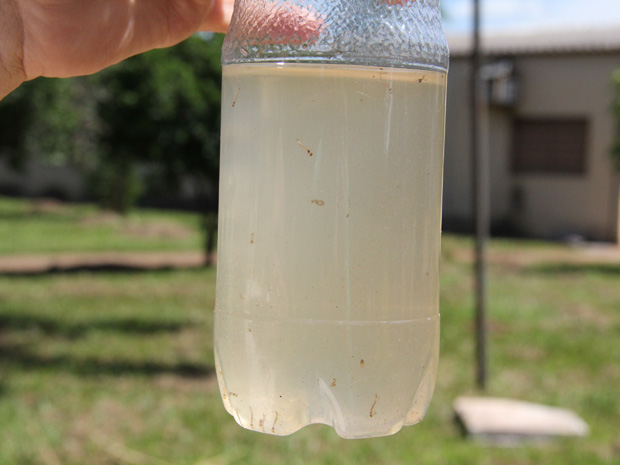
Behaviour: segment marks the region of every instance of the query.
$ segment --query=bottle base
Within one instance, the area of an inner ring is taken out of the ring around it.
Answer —
[[[216,370],[221,394],[226,409],[241,427],[266,434],[287,436],[311,424],[325,424],[334,428],[340,437],[348,439],[379,437],[395,434],[404,426],[412,425],[422,420],[430,403],[435,381],[438,356],[439,317],[393,322],[351,322],[299,320],[284,320],[248,318],[216,311],[216,335],[227,335],[216,339]]]

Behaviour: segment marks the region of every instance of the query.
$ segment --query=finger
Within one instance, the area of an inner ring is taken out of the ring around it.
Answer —
[[[268,42],[273,43],[288,43],[292,45],[298,45],[301,43],[311,41],[317,38],[323,22],[318,14],[309,9],[300,7],[286,2],[279,4],[271,4],[271,8],[264,10],[264,20],[257,25],[256,32],[258,33],[257,37],[266,37]]]
[[[230,23],[234,6],[234,0],[215,0],[212,7],[207,16],[201,24],[198,30],[222,33],[226,33]]]
[[[147,2],[131,0],[22,0],[20,12],[24,30],[23,50],[24,70],[29,80],[38,76],[63,77],[90,74],[130,56],[150,49],[174,45],[188,37],[195,32],[214,7],[216,0],[151,0]]]
[[[237,32],[251,38],[260,39],[263,43],[280,44],[285,43],[296,45],[315,40],[319,35],[324,23],[321,15],[309,8],[303,8],[289,2],[268,2],[257,2],[248,6],[248,10],[238,16],[239,21],[246,21],[237,25]]]

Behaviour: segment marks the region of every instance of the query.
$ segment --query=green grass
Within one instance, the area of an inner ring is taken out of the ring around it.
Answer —
[[[6,254],[74,252],[180,250],[201,250],[203,239],[199,228],[200,218],[196,214],[177,212],[165,212],[154,210],[136,210],[125,217],[108,212],[103,212],[92,205],[76,205],[48,202],[44,203],[0,197],[0,255]]]
[[[356,441],[341,440],[329,427],[313,425],[289,437],[279,438],[242,430],[223,409],[213,374],[212,331],[215,273],[212,269],[134,273],[82,273],[35,276],[0,277],[0,464],[156,464],[201,465],[246,464],[258,465],[329,464],[339,465],[412,464],[502,465],[507,464],[620,464],[620,266],[545,262],[521,267],[496,261],[490,271],[490,380],[488,393],[573,409],[589,423],[592,432],[587,438],[555,440],[544,444],[510,448],[489,447],[463,439],[453,420],[451,404],[457,396],[476,393],[474,383],[471,285],[471,265],[461,257],[472,241],[461,237],[445,236],[442,269],[442,351],[435,395],[426,420],[391,437]],[[504,240],[491,248],[507,254],[546,252],[544,245]]]

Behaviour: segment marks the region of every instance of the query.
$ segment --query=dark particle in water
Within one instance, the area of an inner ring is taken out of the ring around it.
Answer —
[[[232,103],[232,107],[234,108],[236,104],[238,96],[239,96],[240,88],[238,88]]]
[[[370,409],[369,415],[371,419],[372,418],[374,414],[374,409],[377,403],[378,399],[378,395],[376,394],[375,393],[375,398],[373,403]]]
[[[313,152],[298,139],[297,140],[297,144],[305,150],[309,156],[313,156]]]

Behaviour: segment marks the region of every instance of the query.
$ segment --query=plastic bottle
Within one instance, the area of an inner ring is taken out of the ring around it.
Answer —
[[[427,410],[435,383],[439,339],[438,284],[446,75],[448,52],[441,26],[438,0],[293,0],[283,1],[237,0],[231,27],[223,47],[222,138],[215,335],[216,368],[224,406],[242,427],[275,435],[288,435],[311,423],[331,424],[342,438],[386,436],[421,420]]]

